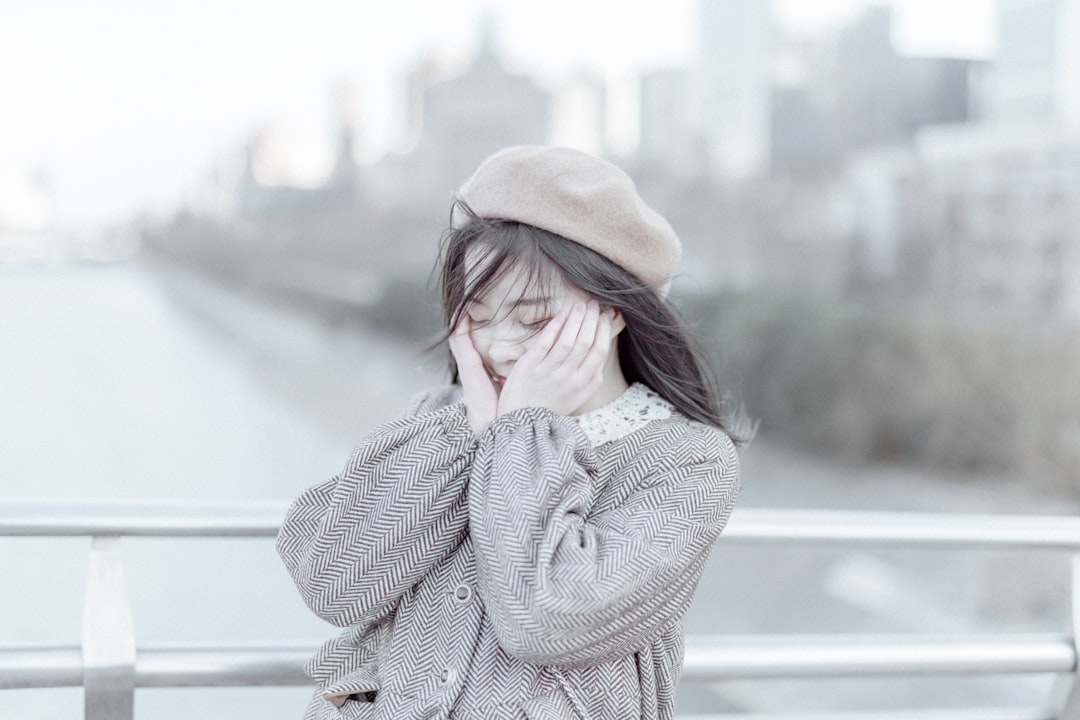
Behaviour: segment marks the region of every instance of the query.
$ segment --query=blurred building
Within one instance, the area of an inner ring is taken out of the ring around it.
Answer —
[[[603,78],[587,70],[580,70],[567,77],[552,90],[550,143],[568,146],[599,155],[605,154],[607,147],[607,134],[606,127],[608,118],[606,88]]]
[[[917,148],[918,172],[908,194],[911,203],[909,240],[905,260],[911,289],[945,302],[959,310],[1008,317],[1054,318],[1080,320],[1080,135],[1048,128],[1039,133],[1004,123],[978,129],[942,128],[922,134]]]
[[[997,0],[998,52],[994,67],[991,98],[989,104],[995,118],[1001,122],[1054,125],[1080,129],[1080,0]]]
[[[551,135],[552,98],[529,77],[509,71],[496,53],[493,25],[489,22],[484,26],[478,53],[465,71],[456,77],[429,85],[423,92],[422,123],[419,141],[409,160],[416,189],[438,198],[445,205],[451,194],[487,156],[506,146],[521,144],[545,144]]]
[[[768,3],[760,0],[698,0],[699,43],[697,64],[691,77],[689,112],[693,131],[700,139],[705,161],[710,175],[726,178],[757,177],[767,172],[770,158],[771,72],[772,26]]]
[[[885,157],[863,156],[851,175],[858,210],[856,234],[868,249],[899,242],[884,272],[907,297],[928,299],[950,309],[1000,318],[1055,318],[1080,322],[1080,83],[1080,0],[997,0],[999,55],[994,59],[983,103],[988,117],[977,123],[932,126],[920,131],[911,149]]]
[[[775,87],[771,125],[772,166],[775,171],[826,173],[838,171],[853,154],[866,149],[910,142],[920,128],[932,124],[965,122],[972,119],[974,74],[981,64],[969,59],[909,57],[898,54],[892,43],[893,9],[876,5],[866,10],[852,25],[842,30],[834,44],[818,46],[803,54],[801,80]]]
[[[353,197],[359,190],[359,171],[355,155],[357,127],[359,120],[359,98],[357,88],[350,82],[341,82],[336,89],[334,96],[336,143],[336,150],[332,166],[324,184],[326,190],[347,198]]]
[[[907,196],[915,169],[915,155],[909,145],[893,145],[863,151],[857,154],[846,164],[844,173],[850,205],[850,233],[852,244],[850,275],[851,290],[880,293],[895,290],[901,271],[901,258],[907,243],[909,202]]]
[[[888,7],[872,6],[833,36],[821,38],[788,37],[772,26],[766,1],[700,2],[700,46],[696,65],[689,70],[661,69],[643,75],[640,86],[640,138],[636,177],[674,220],[703,281],[739,285],[780,284],[810,286],[822,291],[839,292],[893,278],[898,271],[904,234],[903,182],[911,166],[909,147],[921,127],[968,122],[978,104],[973,92],[984,62],[962,58],[910,57],[898,53],[892,42],[894,15]]]
[[[700,177],[706,168],[700,149],[700,136],[695,133],[690,121],[690,74],[685,68],[665,68],[646,72],[640,77],[639,98],[640,115],[637,160],[643,171],[684,180]]]
[[[296,180],[295,159],[299,150],[290,143],[290,138],[271,126],[253,133],[244,150],[244,160],[234,198],[239,215],[251,217],[268,216],[283,217],[322,211],[330,204],[350,204],[356,191],[355,178],[355,163],[352,158],[352,129],[343,125],[337,137],[338,146],[334,165],[321,182],[303,183]],[[205,212],[205,207],[198,207],[199,212]]]

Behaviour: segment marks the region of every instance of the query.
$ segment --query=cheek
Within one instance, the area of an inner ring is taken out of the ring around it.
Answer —
[[[530,332],[527,336],[522,338],[521,345],[524,351],[528,351],[539,344],[539,337],[540,333],[536,332]]]
[[[489,328],[473,328],[470,333],[473,344],[476,350],[481,354],[485,354],[490,344],[490,338],[491,334]]]

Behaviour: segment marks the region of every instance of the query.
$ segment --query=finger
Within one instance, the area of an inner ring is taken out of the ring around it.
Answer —
[[[524,354],[515,365],[515,370],[519,367],[534,367],[544,360],[559,336],[567,320],[567,315],[566,311],[561,311],[551,318],[537,335]]]
[[[611,315],[604,313],[598,319],[593,341],[579,367],[579,371],[585,376],[590,377],[595,373],[602,373],[606,360],[611,348],[611,327],[612,320]]]
[[[613,336],[612,331],[614,319],[614,311],[609,311],[603,313],[598,320],[598,324],[596,334],[594,338],[593,347],[599,349],[605,353],[610,350],[611,342]]]
[[[482,360],[471,339],[471,321],[465,314],[449,338],[450,349],[457,363],[460,375],[468,375],[469,380],[475,379],[480,374],[486,377],[487,373],[483,366]]]
[[[572,352],[572,356],[579,358],[579,362],[589,353],[595,342],[600,318],[600,308],[597,302],[590,300],[587,304],[580,328]]]
[[[555,341],[549,350],[544,360],[545,364],[553,366],[561,365],[569,357],[575,346],[586,314],[586,303],[575,303],[568,314],[565,322]]]
[[[448,338],[448,343],[456,361],[460,364],[459,354],[464,353],[463,338],[468,339],[471,328],[469,315],[463,315],[460,319]]]
[[[471,317],[466,313],[462,313],[454,329],[451,334],[451,337],[458,336],[471,332]]]

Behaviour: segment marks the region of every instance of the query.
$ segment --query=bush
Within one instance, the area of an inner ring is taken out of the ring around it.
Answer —
[[[1022,324],[974,324],[945,316],[871,306],[793,293],[758,291],[746,293],[716,293],[678,298],[686,315],[696,321],[726,385],[745,401],[751,415],[761,420],[761,433],[798,445],[837,454],[854,461],[883,461],[929,465],[945,469],[999,476],[1022,473],[1060,487],[1071,487],[1070,478],[1080,466],[1080,409],[1074,399],[1080,396],[1080,351],[1075,333]]]

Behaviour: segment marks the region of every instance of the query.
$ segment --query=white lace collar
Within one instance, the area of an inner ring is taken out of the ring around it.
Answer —
[[[640,383],[634,383],[626,391],[606,405],[574,417],[585,434],[594,447],[623,438],[653,420],[670,418],[675,408],[645,385]]]

